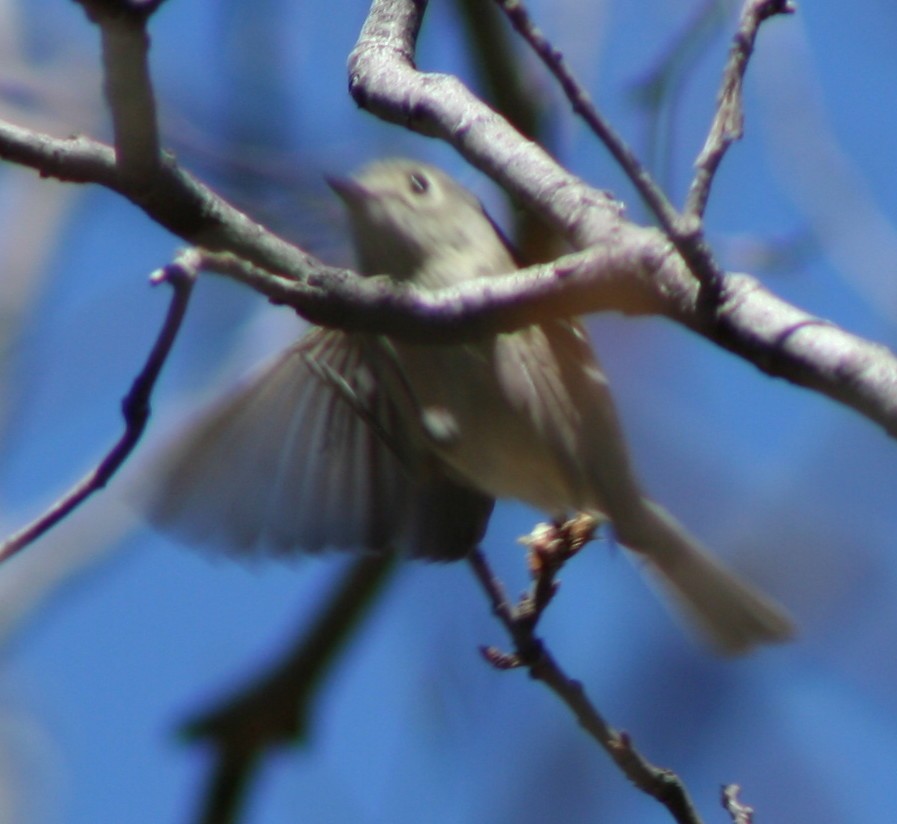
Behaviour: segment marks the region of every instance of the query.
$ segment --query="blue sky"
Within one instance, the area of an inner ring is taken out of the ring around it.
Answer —
[[[715,550],[787,604],[802,630],[794,643],[735,662],[715,658],[688,639],[619,551],[597,544],[564,571],[562,593],[545,618],[543,632],[558,657],[615,725],[627,729],[648,757],[681,773],[708,822],[726,820],[716,801],[720,783],[738,782],[762,821],[890,822],[890,782],[897,753],[897,669],[890,654],[897,632],[897,445],[871,424],[831,402],[782,383],[664,321],[603,316],[589,320],[647,487]],[[208,757],[176,737],[177,726],[274,657],[321,600],[345,559],[241,566],[191,551],[134,523],[125,503],[126,477],[21,557],[0,569],[0,821],[18,822],[190,821]],[[505,640],[464,565],[403,568],[337,666],[321,697],[310,743],[270,759],[252,795],[246,822],[500,822],[668,820],[664,812],[631,789],[552,697],[521,673],[496,673],[481,663],[476,646]],[[897,191],[894,172],[897,9],[882,0],[848,12],[833,0],[820,0],[763,28],[746,87],[747,134],[724,161],[708,214],[709,235],[726,267],[752,271],[783,297],[869,338],[894,347]],[[367,8],[363,2],[289,4],[169,0],[152,23],[153,63],[165,139],[183,162],[258,218],[333,262],[348,263],[339,208],[321,180],[378,156],[409,153],[453,170],[506,221],[499,193],[444,146],[375,121],[348,98],[344,65]],[[0,300],[23,311],[0,375],[0,523],[11,528],[35,513],[90,465],[119,432],[118,406],[166,308],[167,294],[146,284],[150,272],[169,261],[181,244],[111,193],[64,187],[6,167],[0,171]],[[0,2],[0,59],[10,67],[0,88],[1,115],[64,134],[108,135],[99,86],[96,33],[73,2]],[[646,149],[646,120],[632,92],[703,3],[553,1],[531,9],[594,93],[595,101],[639,151]],[[200,283],[182,336],[161,384],[147,453],[198,404],[297,333],[297,321],[237,286],[209,277]],[[659,173],[680,200],[709,120],[731,22],[708,43],[683,83],[667,129],[672,162]],[[636,220],[644,217],[626,181],[533,64],[531,87],[550,101],[559,158],[593,184],[616,191]],[[434,2],[421,39],[420,66],[473,78],[449,4]],[[528,532],[538,515],[509,503],[495,515],[485,547],[514,592],[526,585],[515,537]]]

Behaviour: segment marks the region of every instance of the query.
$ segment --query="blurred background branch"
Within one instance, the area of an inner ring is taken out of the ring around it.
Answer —
[[[194,251],[190,250],[181,254],[177,260],[155,273],[150,280],[155,285],[165,283],[170,285],[173,291],[172,299],[163,324],[144,364],[122,401],[125,430],[114,445],[88,474],[42,514],[0,543],[0,563],[6,561],[41,537],[49,530],[68,516],[88,498],[105,487],[127,459],[142,437],[150,416],[150,400],[157,380],[174,344],[184,318],[200,258]]]
[[[251,683],[215,707],[203,711],[185,724],[184,733],[192,741],[207,744],[213,751],[213,764],[205,793],[201,793],[197,822],[204,824],[223,824],[238,820],[255,773],[266,758],[285,745],[309,745],[314,712],[327,676],[338,656],[346,652],[353,638],[388,583],[396,558],[368,555],[353,562],[341,573],[330,594],[310,623],[303,622],[292,645],[267,670],[253,674]]]

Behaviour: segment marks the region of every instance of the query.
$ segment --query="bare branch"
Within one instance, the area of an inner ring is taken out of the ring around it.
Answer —
[[[555,163],[538,145],[524,140],[510,125],[476,98],[453,76],[419,73],[413,62],[415,40],[425,4],[408,0],[375,0],[349,61],[350,90],[358,103],[382,118],[429,135],[438,136],[455,146],[470,162],[482,169],[565,234],[577,248],[611,242],[631,226],[621,219],[619,206],[607,194],[585,186]],[[700,222],[689,215],[679,216],[625,144],[600,117],[585,91],[565,66],[562,57],[535,28],[519,0],[497,0],[560,82],[571,103],[615,155],[653,209],[671,240],[703,287],[702,299],[695,308],[706,313],[718,303],[723,274],[704,241]]]
[[[767,19],[775,15],[792,13],[796,10],[791,0],[747,0],[743,8],[738,29],[733,42],[718,98],[716,114],[705,144],[695,164],[695,175],[686,201],[685,214],[703,217],[715,173],[730,145],[741,138],[743,131],[743,118],[742,95],[743,80],[760,25]]]
[[[546,100],[540,98],[527,80],[525,69],[514,48],[515,42],[504,25],[500,12],[492,6],[484,4],[481,0],[455,0],[466,36],[470,43],[471,56],[478,66],[481,83],[487,92],[486,97],[495,107],[517,130],[530,139],[539,139],[546,130]]]
[[[329,267],[245,217],[166,157],[161,168],[158,192],[147,198],[124,192],[118,182],[111,148],[83,137],[61,140],[0,122],[0,156],[62,180],[100,183],[129,197],[162,225],[186,239],[207,240],[210,249],[228,249],[257,265],[251,266],[232,256],[204,257],[204,264],[239,280],[318,323],[440,342],[495,331],[519,328],[534,320],[602,310],[663,314],[747,360],[765,372],[822,393],[864,414],[897,436],[897,361],[889,350],[851,334],[778,298],[750,276],[729,274],[723,278],[719,309],[711,318],[699,306],[697,284],[660,232],[617,221],[616,230],[591,249],[514,275],[470,283],[451,291],[419,293],[381,278],[362,278],[348,271]],[[594,213],[575,200],[585,226],[598,214],[609,217],[601,201],[593,201]],[[522,167],[515,173],[529,182],[528,170]],[[552,207],[565,198],[558,189],[558,197],[548,200]],[[579,192],[595,191],[577,182]]]
[[[418,72],[414,64],[415,41],[426,4],[423,0],[375,0],[349,59],[349,89],[358,104],[385,120],[450,143],[466,158],[566,236],[579,248],[610,241],[621,227],[619,204],[608,193],[591,188],[561,167],[540,145],[524,139],[510,124],[476,97],[453,75]]]
[[[319,609],[311,627],[302,631],[296,642],[274,666],[219,706],[188,722],[184,731],[191,739],[210,743],[215,751],[216,761],[197,821],[203,824],[218,824],[238,820],[238,812],[256,770],[266,756],[287,743],[302,743],[307,740],[314,701],[337,655],[344,650],[388,580],[395,566],[395,557],[371,554],[356,560],[341,577],[325,604]]]
[[[314,323],[351,331],[366,331],[424,343],[470,341],[491,333],[510,331],[547,319],[603,309],[615,309],[635,314],[664,312],[663,299],[652,291],[649,276],[642,282],[640,273],[657,264],[640,256],[645,247],[597,247],[505,275],[474,279],[449,288],[435,290],[398,282],[387,276],[361,277],[350,271],[321,266],[300,281],[275,275],[228,254],[204,253],[202,267],[239,281],[266,295],[274,303],[288,305]]]
[[[299,273],[315,268],[318,262],[301,250],[280,238],[249,218],[177,165],[171,156],[164,156],[153,187],[149,190],[130,191],[119,178],[114,151],[111,147],[83,136],[59,139],[0,121],[0,158],[34,169],[43,177],[51,177],[67,182],[100,184],[122,195],[147,213],[150,218],[190,244],[210,249],[230,251],[272,271]]]
[[[624,221],[611,199],[573,178],[536,145],[528,142],[470,93],[455,77],[417,72],[413,62],[414,42],[425,4],[411,0],[375,0],[350,60],[350,89],[357,102],[382,118],[450,142],[464,156],[561,229],[578,246],[648,242],[645,230]],[[897,388],[893,355],[883,348],[859,339],[776,298],[750,277],[729,275],[720,280],[720,303],[711,314],[685,285],[692,276],[684,262],[662,250],[663,242],[653,243],[653,254],[664,263],[652,271],[658,279],[657,289],[669,300],[665,314],[753,363],[762,370],[815,389],[861,411],[884,426],[891,435],[897,434],[895,415]]]
[[[732,0],[702,0],[701,4],[690,11],[689,18],[641,79],[634,83],[631,90],[636,103],[646,116],[645,152],[649,158],[646,162],[661,185],[669,182],[672,172],[674,135],[672,127],[676,109],[680,105],[687,80],[694,70],[696,63],[706,56],[707,50],[720,29],[730,21],[726,10]]]
[[[644,240],[627,233],[632,243],[591,249],[507,276],[471,281],[450,290],[425,291],[398,285],[383,277],[356,281],[351,273],[338,271],[324,283],[298,282],[276,277],[229,256],[206,257],[205,265],[260,290],[275,302],[293,306],[303,314],[343,328],[382,332],[408,339],[434,343],[465,340],[488,332],[510,330],[551,317],[611,309],[635,313],[660,312],[747,360],[766,373],[819,392],[855,410],[882,426],[892,437],[897,437],[897,358],[884,346],[868,341],[782,301],[749,275],[726,274],[718,314],[708,322],[696,308],[698,293],[696,282],[669,258],[658,261],[651,252],[662,236],[655,230],[643,229]]]
[[[739,797],[741,787],[736,784],[722,786],[721,793],[721,803],[724,809],[728,812],[732,819],[733,824],[752,824],[754,817],[754,809],[742,802]]]
[[[175,340],[184,316],[197,269],[198,257],[193,251],[187,251],[171,264],[153,275],[152,283],[168,282],[174,291],[168,312],[155,342],[143,367],[122,402],[125,430],[117,442],[95,468],[43,514],[0,544],[0,562],[5,561],[23,549],[63,519],[91,495],[104,487],[127,458],[142,436],[150,413],[150,398],[157,379]]]
[[[148,63],[149,38],[146,31],[147,19],[163,1],[137,3],[120,0],[78,0],[91,20],[99,25],[101,34],[105,98],[112,116],[118,171],[124,186],[132,191],[153,187],[161,158],[155,103]]]
[[[534,25],[520,0],[497,0],[515,27],[533,48],[560,83],[574,109],[604,143],[629,177],[654,214],[665,232],[702,286],[700,306],[709,309],[716,306],[720,295],[723,272],[705,241],[700,222],[680,217],[660,188],[625,142],[598,112],[585,89],[576,79],[567,66],[560,51],[552,47],[538,28]]]
[[[622,138],[600,114],[582,84],[576,79],[559,50],[555,49],[535,25],[521,0],[496,0],[517,30],[559,82],[574,109],[609,150],[655,215],[660,225],[702,285],[701,303],[708,307],[715,307],[721,294],[723,273],[704,239],[700,219],[703,214],[713,176],[728,146],[742,135],[741,85],[760,24],[773,15],[793,12],[791,0],[750,0],[746,3],[725,74],[716,117],[707,142],[697,164],[697,171],[684,214],[678,214],[661,189]]]
[[[605,145],[630,179],[636,189],[657,218],[661,226],[672,238],[677,229],[678,214],[661,189],[623,139],[603,117],[598,111],[588,92],[576,78],[559,50],[553,47],[531,18],[521,0],[496,0],[516,30],[524,39],[558,81],[574,110]]]
[[[559,82],[575,112],[580,115],[596,136],[605,144],[656,217],[661,227],[670,239],[702,287],[698,308],[710,312],[717,306],[721,293],[724,274],[705,239],[699,213],[678,214],[661,189],[623,139],[599,113],[586,90],[573,74],[560,51],[554,48],[535,25],[521,0],[496,0],[516,29],[532,48]],[[742,73],[747,59],[746,52],[742,64]]]
[[[582,684],[565,673],[536,632],[538,621],[557,589],[556,577],[565,563],[592,537],[596,524],[590,516],[581,516],[563,525],[540,525],[526,541],[530,550],[530,566],[533,582],[530,592],[515,606],[509,600],[502,584],[493,572],[482,552],[477,550],[468,558],[471,568],[490,601],[493,611],[505,627],[514,644],[514,654],[503,653],[491,647],[482,650],[487,661],[501,669],[525,667],[534,679],[541,681],[571,710],[580,725],[607,753],[628,779],[638,788],[663,804],[678,824],[700,824],[701,820],[680,778],[670,770],[653,765],[636,750],[627,734],[616,730],[608,723],[587,696]]]

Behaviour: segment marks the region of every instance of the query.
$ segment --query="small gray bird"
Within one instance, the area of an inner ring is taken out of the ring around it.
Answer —
[[[793,629],[785,613],[714,559],[664,509],[644,496],[636,480],[606,379],[579,322],[554,319],[513,333],[492,335],[472,343],[428,345],[365,334],[314,328],[269,366],[200,419],[161,459],[150,514],[153,521],[194,541],[216,544],[234,551],[316,552],[330,547],[396,553],[433,560],[462,559],[481,539],[495,498],[517,498],[556,518],[578,511],[600,512],[611,519],[619,542],[639,557],[695,628],[720,651],[734,653],[789,637]],[[405,159],[372,163],[353,178],[328,180],[347,208],[360,271],[436,289],[515,270],[514,257],[475,197],[438,169]]]

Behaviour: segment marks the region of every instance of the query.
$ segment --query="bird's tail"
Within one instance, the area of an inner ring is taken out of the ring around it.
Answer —
[[[647,562],[648,568],[690,624],[719,651],[728,654],[744,653],[757,644],[785,641],[794,634],[793,624],[784,610],[734,573],[703,549],[666,510],[650,501],[645,501],[645,506],[638,520],[638,527],[632,535],[620,534],[621,542]]]

